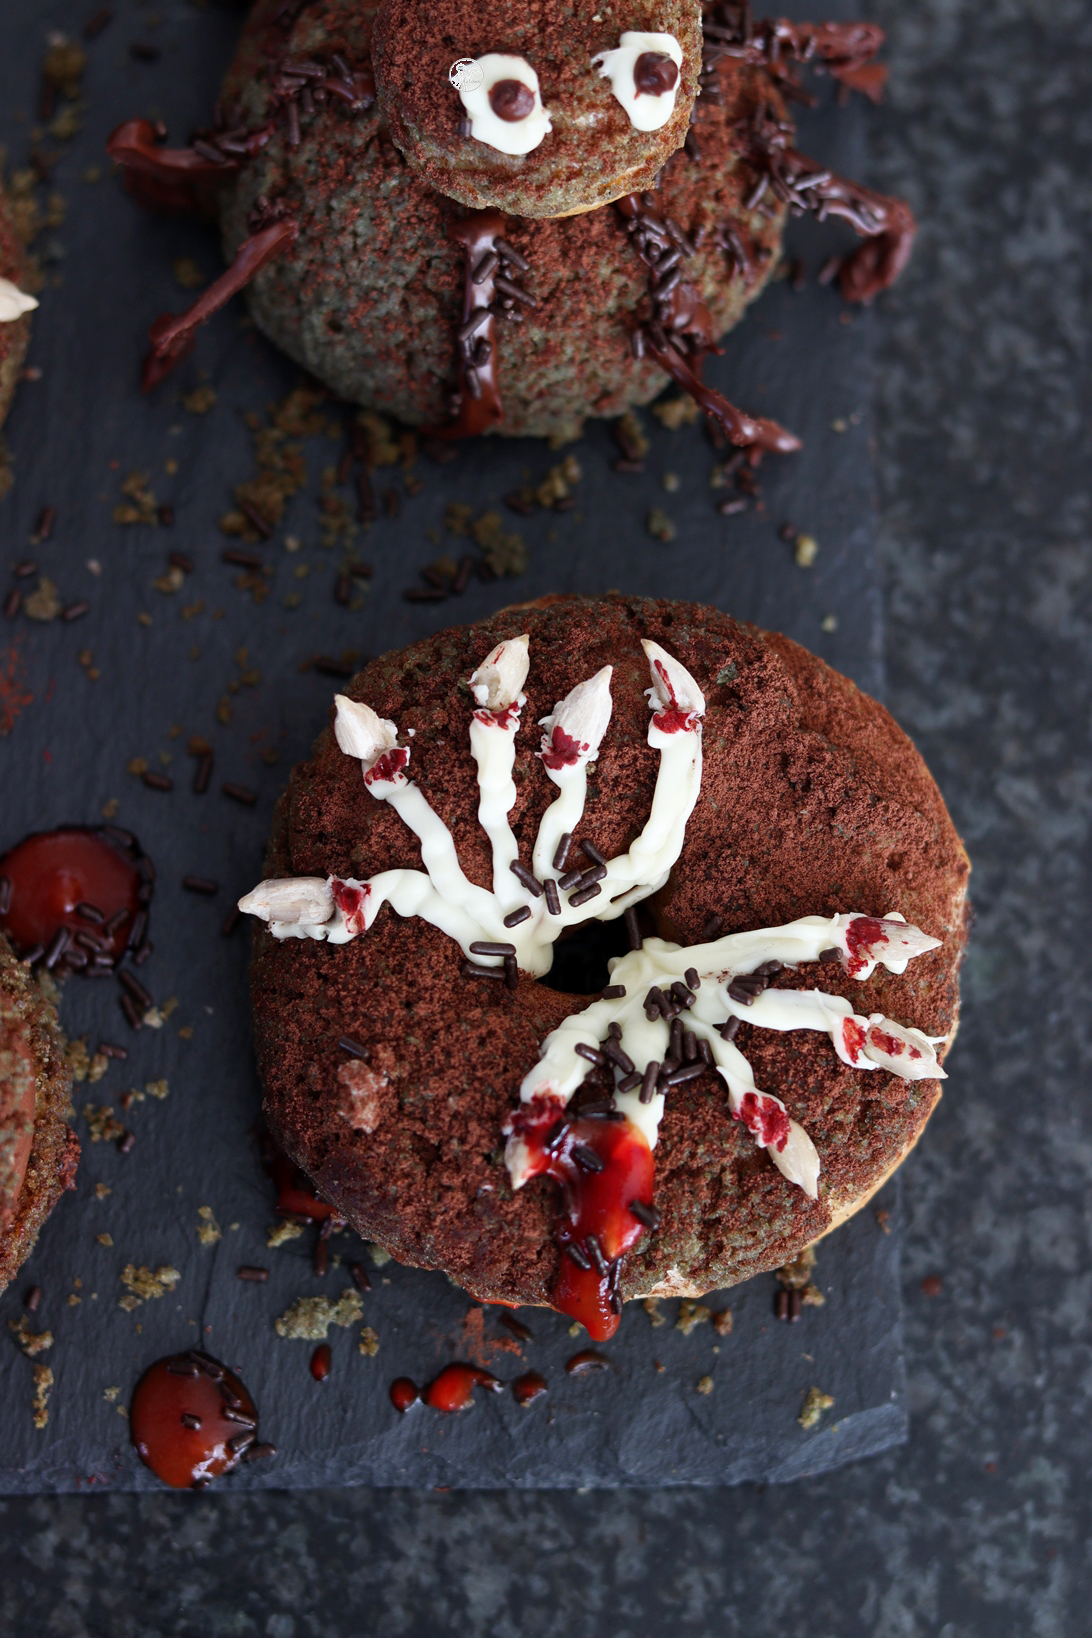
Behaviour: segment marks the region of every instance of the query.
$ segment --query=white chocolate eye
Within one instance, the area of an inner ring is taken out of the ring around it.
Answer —
[[[608,79],[614,96],[624,109],[633,127],[646,132],[658,130],[670,119],[674,111],[683,58],[682,49],[674,35],[628,31],[621,34],[619,48],[597,54],[592,60],[600,75]]]
[[[474,138],[506,155],[523,155],[535,149],[552,129],[550,118],[542,103],[537,72],[525,59],[515,56],[491,53],[474,60],[482,75],[481,83],[473,90],[459,89],[459,95],[470,122],[470,134]]]

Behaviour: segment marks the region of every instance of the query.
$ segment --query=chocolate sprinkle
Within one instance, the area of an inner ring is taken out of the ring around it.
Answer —
[[[657,1208],[639,1200],[635,1200],[629,1203],[629,1210],[635,1218],[651,1231],[655,1231],[659,1226],[661,1219],[661,1214]]]
[[[261,1283],[267,1281],[269,1274],[268,1268],[251,1265],[240,1265],[237,1269],[237,1277],[241,1280],[250,1282]]]
[[[339,1048],[355,1058],[366,1061],[370,1059],[371,1053],[368,1047],[347,1036],[338,1038],[337,1044]]]
[[[548,879],[545,884],[545,894],[548,911],[553,915],[560,915],[561,907],[557,884],[553,879]]]
[[[626,996],[626,986],[619,984],[611,984],[604,988],[602,992],[602,999],[620,999]]]
[[[511,928],[521,924],[531,917],[532,913],[529,906],[522,906],[504,917],[503,924],[506,928]]]
[[[512,872],[526,889],[531,892],[534,897],[542,897],[544,891],[543,886],[534,876],[531,871],[518,860],[511,862],[510,868]],[[559,913],[560,905],[558,904],[557,909],[552,910],[552,913]]]
[[[564,832],[560,839],[552,863],[553,868],[560,873],[564,869],[573,838],[571,832]]]

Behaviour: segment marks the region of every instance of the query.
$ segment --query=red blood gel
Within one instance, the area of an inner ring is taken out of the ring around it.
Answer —
[[[257,1412],[250,1394],[238,1377],[207,1355],[194,1351],[159,1359],[145,1371],[134,1391],[130,1411],[130,1435],[143,1462],[167,1485],[177,1488],[199,1488],[235,1466],[256,1436]]]
[[[392,1382],[389,1392],[392,1403],[399,1412],[404,1414],[420,1397],[417,1387],[412,1380],[406,1377],[399,1377]]]
[[[492,1392],[500,1392],[504,1385],[489,1372],[477,1367],[462,1363],[453,1363],[443,1369],[424,1391],[423,1398],[430,1407],[449,1413],[468,1409],[472,1402],[472,1391],[475,1386],[481,1386]]]
[[[310,1362],[310,1371],[313,1378],[317,1381],[323,1381],[327,1379],[331,1370],[331,1349],[329,1344],[323,1343],[314,1350]]]
[[[547,1382],[542,1375],[534,1371],[530,1371],[516,1379],[512,1384],[512,1391],[516,1400],[520,1405],[525,1406],[547,1391]]]
[[[559,1115],[555,1100],[540,1100],[517,1118],[516,1128],[527,1144],[531,1174],[546,1173],[562,1186],[563,1214],[556,1237],[561,1245],[586,1243],[589,1234],[595,1237],[606,1261],[612,1264],[637,1242],[645,1227],[630,1211],[631,1202],[653,1199],[654,1169],[653,1155],[641,1131],[629,1121],[575,1118],[546,1148],[547,1141],[556,1131]],[[558,1276],[551,1295],[554,1307],[583,1323],[593,1341],[607,1341],[617,1330],[620,1317],[611,1304],[610,1278],[593,1267],[582,1269],[563,1251]],[[572,1157],[580,1146],[592,1150],[603,1164],[600,1172],[589,1171]]]
[[[847,924],[846,939],[848,958],[847,967],[852,976],[860,973],[879,948],[888,942],[882,923],[877,919],[864,916],[856,916]]]
[[[314,1221],[322,1221],[334,1214],[334,1208],[315,1194],[310,1181],[300,1167],[266,1133],[262,1146],[263,1166],[277,1189],[276,1211],[282,1215],[305,1218]]]
[[[0,875],[11,882],[10,905],[0,921],[0,926],[17,949],[25,951],[48,945],[62,925],[74,934],[84,932],[103,939],[102,953],[120,961],[140,905],[141,876],[139,848],[127,849],[100,830],[72,827],[30,835],[0,858]],[[103,923],[92,923],[76,913],[76,907],[85,902],[102,912]],[[121,913],[124,918],[107,938],[103,928]]]
[[[574,1354],[566,1363],[566,1370],[569,1375],[585,1374],[589,1372],[607,1369],[611,1366],[607,1357],[593,1349],[585,1349]]]

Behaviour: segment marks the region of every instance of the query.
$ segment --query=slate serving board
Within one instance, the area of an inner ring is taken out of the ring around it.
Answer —
[[[243,416],[285,396],[299,377],[229,308],[202,332],[195,358],[150,400],[137,393],[137,367],[147,323],[184,302],[171,263],[191,256],[209,277],[220,267],[214,235],[197,223],[144,216],[105,173],[104,138],[133,112],[162,116],[179,140],[207,114],[239,24],[239,8],[162,3],[157,17],[124,0],[89,51],[82,130],[67,144],[40,139],[68,214],[38,242],[48,273],[29,360],[42,376],[23,385],[7,429],[17,483],[0,505],[0,569],[32,555],[67,603],[86,597],[92,609],[78,624],[13,621],[1,627],[0,849],[34,828],[96,821],[111,802],[158,864],[152,957],[140,974],[158,1002],[178,999],[163,1028],[128,1032],[112,984],[68,983],[61,1010],[69,1035],[126,1043],[130,1058],[74,1098],[121,1112],[121,1094],[165,1077],[170,1095],[135,1103],[122,1117],[137,1139],[127,1156],[76,1121],[84,1146],[78,1188],[55,1212],[29,1265],[0,1301],[0,1321],[17,1320],[30,1283],[44,1292],[31,1329],[54,1331],[49,1426],[31,1425],[32,1368],[0,1325],[0,1492],[153,1487],[119,1414],[141,1369],[162,1353],[199,1343],[239,1370],[261,1406],[261,1433],[280,1453],[225,1480],[236,1488],[329,1485],[581,1486],[786,1480],[880,1450],[905,1436],[896,1188],[885,1190],[889,1234],[867,1210],[822,1247],[816,1278],[828,1301],[791,1328],[773,1320],[770,1276],[709,1301],[733,1309],[733,1334],[673,1329],[677,1304],[663,1303],[664,1327],[631,1306],[610,1346],[611,1371],[569,1378],[563,1364],[580,1345],[557,1314],[525,1311],[533,1336],[518,1357],[506,1330],[440,1276],[373,1263],[363,1319],[379,1334],[376,1357],[358,1352],[360,1324],[332,1331],[333,1373],[319,1386],[307,1371],[313,1343],[278,1339],[272,1322],[295,1298],[349,1288],[343,1261],[368,1256],[351,1235],[334,1238],[328,1276],[312,1274],[312,1232],[270,1251],[273,1199],[253,1137],[259,1104],[248,1033],[245,933],[218,934],[232,900],[257,879],[272,804],[288,770],[322,726],[335,683],[300,666],[316,653],[373,652],[544,592],[618,589],[703,600],[796,637],[875,693],[881,691],[882,638],[868,437],[872,361],[867,315],[847,323],[831,290],[774,286],[733,336],[709,376],[747,408],[776,416],[806,439],[803,454],[762,467],[763,510],[721,519],[707,480],[715,457],[698,427],[670,434],[646,413],[652,448],[643,477],[613,473],[614,444],[599,424],[574,448],[584,473],[574,511],[507,519],[528,543],[531,567],[520,579],[472,586],[458,603],[414,607],[401,594],[440,549],[430,537],[452,499],[482,511],[560,459],[539,443],[487,440],[443,468],[417,463],[425,487],[357,543],[376,571],[362,608],[334,604],[334,556],[319,549],[318,477],[342,447],[325,436],[306,441],[309,480],[264,556],[276,571],[263,606],[235,587],[216,522],[254,462]],[[79,32],[91,5],[8,0],[0,75],[0,128],[17,166],[33,144],[38,65],[49,27]],[[462,1416],[393,1412],[387,1386],[400,1373],[422,1381],[455,1357],[487,1361],[506,1382],[531,1367],[548,1376],[550,1392],[525,1410],[506,1392]],[[842,170],[865,176],[865,115],[831,109],[805,123],[805,146]],[[137,469],[175,513],[174,527],[118,527],[112,516],[124,477]],[[127,1263],[179,1269],[175,1291],[124,1312],[119,1274]],[[213,741],[217,770],[208,795],[191,793],[190,733]],[[822,548],[812,569],[797,568],[776,527],[789,519],[815,536]],[[189,554],[197,568],[175,596],[154,589],[171,549]],[[834,1396],[835,1408],[813,1432],[795,1420],[812,1385]],[[834,242],[807,224],[793,237],[813,274]],[[125,770],[135,756],[175,777],[171,794],[152,792]],[[200,383],[214,386],[218,403],[206,416],[186,413],[179,398]],[[647,533],[647,513],[661,506],[677,527],[669,545]],[[247,810],[220,794],[224,779],[254,787],[259,802]],[[51,540],[27,545],[41,506],[58,509]],[[182,891],[189,872],[220,881],[212,901]],[[207,1247],[197,1237],[200,1207],[210,1207],[222,1237]],[[240,1283],[239,1263],[269,1266],[267,1285]],[[160,48],[156,63],[132,59],[133,40]]]

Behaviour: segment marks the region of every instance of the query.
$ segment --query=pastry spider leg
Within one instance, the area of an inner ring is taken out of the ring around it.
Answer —
[[[179,315],[161,315],[149,330],[151,349],[144,362],[141,381],[143,391],[147,391],[159,383],[193,348],[197,328],[244,288],[267,265],[295,241],[299,232],[295,220],[286,217],[262,227],[242,243],[230,267],[203,292],[187,311]]]

